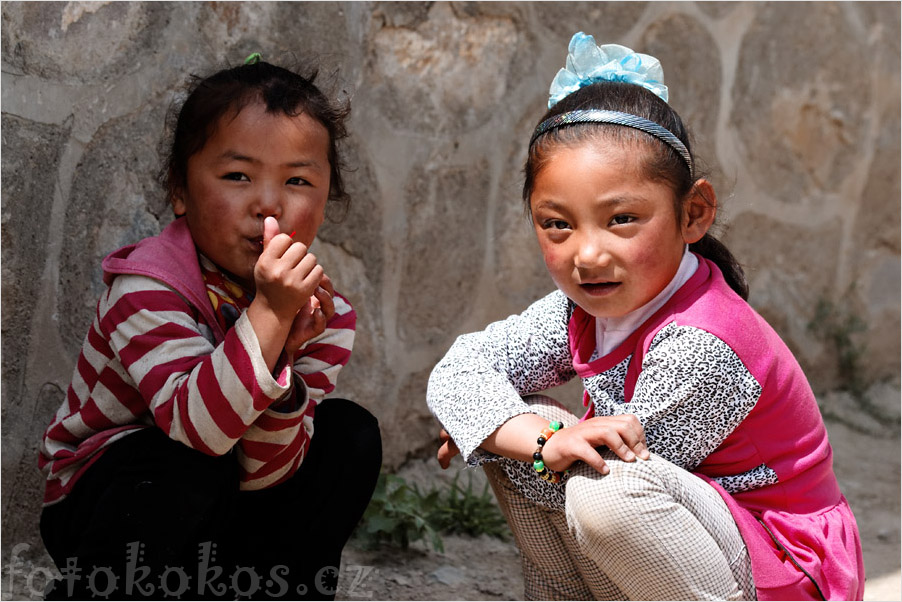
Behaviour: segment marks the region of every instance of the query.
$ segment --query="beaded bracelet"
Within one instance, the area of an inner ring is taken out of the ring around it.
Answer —
[[[563,424],[558,421],[552,421],[547,428],[542,430],[537,440],[538,447],[533,455],[534,462],[533,467],[542,479],[552,483],[556,483],[560,482],[562,477],[560,473],[551,470],[546,467],[543,460],[542,451],[545,444],[550,437],[559,430],[563,428]]]

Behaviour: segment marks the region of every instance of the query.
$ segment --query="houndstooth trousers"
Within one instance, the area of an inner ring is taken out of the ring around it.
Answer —
[[[755,591],[748,552],[730,512],[719,494],[700,478],[654,454],[646,461],[625,462],[606,449],[602,454],[611,471],[605,477],[584,463],[574,464],[565,486],[564,510],[554,509],[532,502],[509,477],[501,462],[489,462],[483,466],[521,552],[526,600],[711,600],[755,600]],[[526,398],[535,413],[572,427],[579,419],[551,398],[537,395]]]

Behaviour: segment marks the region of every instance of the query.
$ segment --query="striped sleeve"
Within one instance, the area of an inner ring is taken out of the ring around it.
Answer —
[[[291,477],[298,468],[306,455],[313,432],[313,418],[316,402],[307,397],[300,407],[290,412],[283,412],[273,409],[267,409],[248,429],[238,445],[238,460],[241,472],[240,485],[241,490],[256,490],[274,486]],[[302,392],[292,391],[292,395],[307,396]]]
[[[118,375],[119,380],[134,382],[158,426],[172,438],[207,454],[220,455],[228,452],[267,408],[291,389],[290,367],[284,362],[271,374],[261,354],[256,335],[246,315],[242,315],[220,345],[215,346],[204,336],[191,308],[182,297],[160,282],[143,276],[126,275],[117,277],[101,310],[100,328],[120,362],[125,374]]]
[[[339,371],[349,360],[355,336],[356,314],[347,299],[335,294],[335,313],[329,321],[324,332],[307,342],[299,351],[294,363],[295,383],[289,397],[289,411],[283,411],[280,403],[265,411],[248,430],[240,442],[238,458],[241,469],[241,489],[255,490],[273,486],[292,476],[303,460],[313,436],[315,407],[328,394],[334,391]]]
[[[334,391],[339,371],[349,362],[355,337],[356,313],[348,301],[337,293],[334,297],[335,313],[328,322],[324,332],[308,341],[299,351],[294,363],[294,371],[305,383],[310,397],[318,402]]]

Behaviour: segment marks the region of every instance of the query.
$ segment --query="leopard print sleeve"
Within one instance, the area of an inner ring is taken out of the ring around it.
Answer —
[[[522,396],[565,383],[575,376],[568,344],[567,328],[572,306],[564,293],[556,291],[534,303],[522,313],[489,325],[484,331],[461,335],[431,373],[427,391],[427,402],[431,411],[455,441],[464,459],[472,464],[481,451],[476,449],[486,438],[510,418],[530,411]]]
[[[657,334],[645,356],[632,399],[623,410],[636,414],[644,426],[650,449],[670,461],[688,470],[692,470],[722,443],[733,430],[748,416],[760,397],[762,388],[732,349],[721,339],[699,328],[669,324]]]

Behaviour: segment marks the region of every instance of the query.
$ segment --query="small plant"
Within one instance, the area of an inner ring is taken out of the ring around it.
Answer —
[[[457,475],[447,488],[434,488],[423,494],[416,485],[409,486],[403,478],[396,475],[381,473],[373,497],[356,530],[354,536],[359,545],[366,549],[374,549],[384,544],[407,549],[412,541],[425,540],[438,552],[445,551],[440,533],[476,535],[485,534],[504,539],[508,532],[507,524],[495,502],[487,484],[480,495],[474,494],[471,476],[465,489],[459,485]]]
[[[441,531],[476,536],[485,534],[502,539],[509,533],[507,523],[496,503],[487,482],[481,494],[477,496],[473,491],[472,477],[469,478],[466,489],[461,488],[458,483],[459,473],[453,480],[444,497],[440,496],[438,507],[431,513],[430,517]]]
[[[443,552],[444,548],[440,535],[429,519],[429,505],[435,505],[439,492],[435,490],[426,496],[422,495],[416,487],[410,487],[403,478],[391,474],[381,473],[378,479],[374,494],[355,532],[355,538],[365,549],[373,549],[384,543],[406,549],[412,541],[428,539],[436,551]]]

